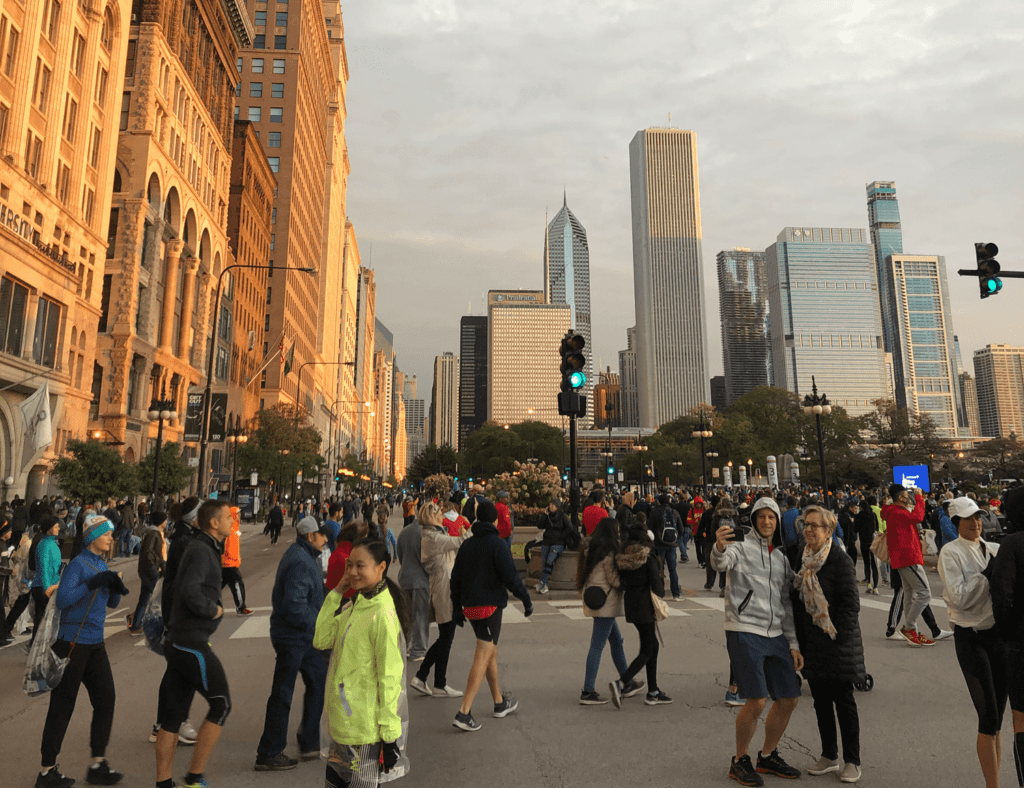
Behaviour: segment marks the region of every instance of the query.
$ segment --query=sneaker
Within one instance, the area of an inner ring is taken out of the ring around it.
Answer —
[[[789,765],[782,759],[777,750],[774,750],[768,757],[764,757],[761,753],[758,754],[756,770],[760,773],[766,773],[789,779],[796,779],[802,775],[799,770]]]
[[[611,700],[616,709],[621,709],[622,701],[623,684],[622,684],[621,680],[615,680],[609,684],[609,687],[611,695]]]
[[[725,598],[726,593],[724,588],[723,587],[720,591],[719,598]]]
[[[905,640],[902,634],[894,629],[892,630],[887,630],[885,637],[890,640],[901,641]]]
[[[936,640],[923,635],[918,632],[918,636],[921,646],[932,646],[935,644]]]
[[[934,641],[938,641],[947,639],[953,636],[953,632],[948,630],[939,630],[941,631],[933,636]]]
[[[674,600],[672,601],[682,601],[683,597],[680,595],[673,595],[672,599]]]
[[[729,772],[730,779],[736,780],[740,785],[747,786],[763,786],[764,782],[752,765],[749,755],[744,755],[739,759],[733,758]]]
[[[738,693],[729,691],[727,691],[725,698],[725,705],[734,707],[745,705],[745,700],[739,697]]]
[[[429,696],[432,695],[430,688],[426,685],[424,680],[420,679],[418,676],[414,676],[410,681],[409,686],[420,693],[420,694]]]
[[[209,784],[205,776],[201,776],[191,781],[190,782],[186,776],[182,781],[181,788],[209,788]]]
[[[149,743],[155,743],[157,740],[157,734],[159,729],[159,725],[153,724],[151,732],[149,738]]]
[[[548,584],[545,582],[540,582],[537,587],[537,592],[542,595],[547,594],[549,590]]]
[[[309,751],[301,752],[299,756],[299,761],[305,762],[319,759],[321,755],[320,750],[311,750]]]
[[[254,611],[250,609],[246,608],[242,608],[236,610],[237,615],[241,616],[245,616],[252,615]]]
[[[460,711],[456,715],[455,719],[452,724],[455,727],[465,731],[476,731],[482,727],[473,717],[471,713],[464,714]]]
[[[126,614],[125,616],[125,620],[127,628],[130,630],[132,629],[132,615],[130,614]]]
[[[579,701],[580,705],[590,705],[590,706],[607,704],[609,700],[602,696],[595,690],[589,692],[583,691],[581,694]]]
[[[864,585],[870,587],[870,581],[866,579],[865,579],[858,581],[858,585]]]
[[[254,766],[254,771],[280,771],[289,770],[295,768],[298,763],[297,759],[288,757],[283,751],[273,756],[264,758],[257,756]]]
[[[709,591],[713,590],[713,584],[709,585],[704,585],[703,588],[705,591]]]
[[[626,685],[622,686],[622,698],[630,698],[640,693],[645,687],[645,682],[633,679]]]
[[[919,633],[914,630],[906,628],[902,628],[900,633],[904,639],[908,642],[911,647],[919,647],[923,646]]]
[[[835,772],[839,772],[841,768],[837,759],[829,759],[822,755],[814,765],[808,768],[807,773],[814,776],[819,776]]]
[[[55,765],[46,772],[40,772],[37,777],[35,784],[36,788],[70,788],[75,782],[75,780],[64,775],[59,772],[59,765]]]
[[[121,773],[111,769],[108,762],[105,759],[98,764],[94,764],[89,767],[86,774],[85,781],[90,784],[101,785],[114,785],[118,783],[123,779],[124,775]]]
[[[449,686],[442,688],[434,688],[432,692],[432,697],[444,697],[453,698],[462,697],[465,693],[462,691]]]
[[[645,705],[651,706],[660,705],[667,705],[673,703],[672,699],[663,692],[659,690],[653,693],[647,693],[645,700]]]
[[[425,658],[425,653],[424,655],[414,656],[410,655],[408,658],[408,661],[413,662],[422,662]]]
[[[875,586],[871,588],[870,593],[873,595],[880,595],[879,587]]]
[[[840,781],[844,783],[854,783],[858,782],[861,776],[861,770],[859,765],[847,763],[840,777]]]
[[[504,693],[502,702],[494,705],[493,716],[496,718],[503,718],[512,713],[518,708],[518,701],[508,693]]]
[[[198,733],[189,721],[186,720],[179,729],[178,739],[179,743],[187,745],[194,745],[198,738]]]

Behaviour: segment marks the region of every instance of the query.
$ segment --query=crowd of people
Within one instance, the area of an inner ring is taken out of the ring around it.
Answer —
[[[582,505],[581,531],[572,524],[561,496],[548,503],[534,548],[541,563],[536,592],[547,594],[557,562],[569,551],[578,550],[574,584],[592,628],[579,704],[622,704],[643,692],[646,706],[672,704],[658,680],[659,624],[669,614],[665,598],[682,599],[677,566],[690,560],[689,542],[712,592],[718,577],[730,674],[726,703],[738,708],[728,777],[745,786],[763,786],[763,773],[793,779],[803,772],[784,760],[778,749],[807,681],[822,746],[819,759],[804,770],[855,784],[861,777],[860,723],[855,690],[868,684],[860,622],[861,597],[888,583],[894,591],[886,635],[918,649],[950,637],[978,718],[977,755],[987,788],[999,785],[1000,733],[1007,700],[1013,712],[1015,763],[1024,782],[1024,487],[1012,488],[998,501],[940,491],[934,499],[896,484],[885,489],[852,491],[831,506],[795,491],[665,491],[656,496],[594,488]],[[510,594],[519,599],[528,618],[534,606],[510,551],[516,518],[507,498],[478,486],[444,500],[351,496],[291,511],[296,538],[279,560],[271,596],[270,638],[276,660],[253,769],[272,772],[294,768],[300,760],[323,760],[327,788],[375,786],[408,773],[408,688],[421,695],[461,699],[451,725],[464,732],[479,731],[473,702],[485,680],[498,720],[517,711],[518,700],[500,686],[498,645]],[[191,498],[149,511],[116,501],[86,506],[54,499],[0,508],[0,551],[6,571],[4,641],[30,624],[34,638],[52,600],[61,618],[51,649],[68,664],[49,696],[36,787],[73,785],[56,764],[80,689],[85,686],[92,706],[88,784],[114,785],[124,778],[105,757],[114,718],[115,685],[104,641],[105,613],[133,593],[107,561],[137,552],[138,596],[126,621],[131,635],[145,635],[167,663],[157,696],[154,728],[156,787],[171,788],[176,745],[193,745],[184,788],[205,788],[207,764],[232,708],[228,675],[210,642],[223,617],[226,586],[239,616],[247,615],[238,515],[226,501]],[[448,663],[456,631],[468,621],[475,637],[473,660],[463,690],[449,684]],[[952,631],[938,629],[925,556],[934,546]],[[296,682],[301,675],[304,687],[297,758],[286,754],[288,723]],[[286,511],[275,501],[267,512],[265,534],[279,541]],[[602,696],[596,682],[606,644],[617,676]],[[637,630],[636,655],[629,661],[619,617]],[[209,707],[197,731],[188,719],[197,692]],[[403,526],[397,538],[386,523],[400,502]],[[162,635],[145,629],[155,613],[162,618]],[[763,716],[762,746],[750,750]],[[991,512],[1001,507],[1006,527]]]

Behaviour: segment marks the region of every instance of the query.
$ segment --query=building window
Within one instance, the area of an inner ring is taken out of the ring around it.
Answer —
[[[134,76],[135,72],[137,53],[137,40],[132,39],[128,41],[125,71],[125,77],[129,78]]]
[[[128,129],[130,102],[130,93],[126,92],[122,96],[122,102],[120,114],[119,129],[120,131],[124,131]]]
[[[282,50],[287,49],[287,35],[274,35],[274,50]]]
[[[262,97],[263,89],[263,82],[250,82],[249,97]]]
[[[42,141],[30,131],[27,132],[25,162],[26,171],[30,176],[34,178],[38,176],[41,155]]]
[[[83,205],[82,212],[84,219],[87,224],[91,224],[93,219],[95,203],[95,192],[87,187],[83,187]]]
[[[236,60],[236,69],[238,73],[241,73],[243,69],[243,58],[239,56]]]
[[[263,34],[258,34],[253,36],[253,48],[260,49],[265,48],[265,42],[266,36]]]
[[[237,82],[235,88],[235,96],[240,98],[241,94],[241,90],[242,84],[241,82]]]
[[[240,107],[237,105],[235,105],[234,110],[234,119],[235,121],[239,120],[240,116]]]
[[[71,63],[74,74],[81,79],[83,75],[83,70],[86,42],[83,36],[76,29],[74,33],[73,45]]]
[[[273,251],[275,250],[276,239],[276,235],[275,233],[271,233],[270,240],[270,250]]]
[[[40,58],[37,58],[37,66],[35,83],[33,91],[34,95],[34,102],[40,112],[45,113],[46,109],[51,82],[52,72],[43,62]]]
[[[70,167],[62,161],[58,161],[57,172],[57,197],[62,203],[67,204],[70,187]]]
[[[271,170],[275,173],[279,173],[280,161],[280,157],[266,157]]]
[[[51,0],[48,10],[49,14],[46,27],[48,39],[52,42],[56,42],[58,31],[61,8],[61,4],[56,0]]]
[[[284,83],[272,83],[271,98],[284,98]]]
[[[271,217],[271,224],[276,223],[277,210],[276,206],[272,208]]]
[[[0,351],[11,355],[20,356],[22,351],[25,315],[28,297],[28,289],[8,277],[4,277],[0,282]]]
[[[281,142],[282,132],[269,132],[268,137],[268,148],[281,148]]]
[[[264,69],[264,58],[253,58],[251,61],[251,73],[263,73]]]
[[[228,377],[229,363],[229,356],[228,352],[225,348],[218,346],[216,354],[215,375],[219,380],[226,380]]]
[[[107,69],[101,65],[97,65],[97,76],[94,97],[95,102],[102,107],[104,105],[109,74]]]
[[[279,107],[271,107],[269,119],[271,123],[283,123],[283,108]]]
[[[220,319],[218,323],[218,335],[221,340],[227,341],[231,341],[232,321],[232,314],[229,306],[221,305]]]
[[[284,59],[273,59],[273,74],[284,74],[286,68]]]
[[[101,293],[101,313],[98,324],[98,332],[101,333],[107,331],[112,283],[112,275],[106,274],[103,278],[103,283]]]
[[[106,259],[113,259],[119,219],[119,208],[112,208],[110,214],[108,226]]]
[[[10,107],[4,104],[0,103],[0,147],[6,146],[9,122]]]
[[[286,11],[283,12],[279,11],[275,13],[275,26],[280,27],[286,27],[288,23],[288,12]]]
[[[20,33],[17,28],[11,26],[7,38],[7,45],[4,62],[4,71],[8,76],[13,77],[17,54]]]
[[[267,18],[267,13],[264,9],[264,11],[256,11],[255,14],[254,24],[258,27],[265,27]]]
[[[57,357],[57,347],[62,309],[61,305],[42,296],[39,300],[33,348],[33,359],[36,363],[54,369]]]
[[[74,136],[76,128],[78,105],[76,101],[68,94],[66,97],[63,126],[64,137],[70,142],[74,142]]]
[[[261,107],[248,107],[248,120],[251,122],[260,122],[261,118]]]

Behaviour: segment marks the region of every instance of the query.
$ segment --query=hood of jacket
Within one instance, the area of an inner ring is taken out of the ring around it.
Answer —
[[[490,535],[499,536],[496,523],[477,520],[471,527],[471,531],[474,536],[486,536]]]
[[[750,511],[750,520],[752,524],[755,520],[756,512],[762,509],[768,508],[775,514],[777,527],[781,525],[781,512],[775,500],[769,497],[762,497],[754,503]]]
[[[636,543],[626,544],[625,550],[616,557],[616,564],[619,569],[625,571],[637,570],[643,567],[647,561],[651,551],[649,547]]]
[[[726,506],[716,510],[713,514],[714,529],[717,530],[723,520],[738,520],[738,511],[730,506]]]

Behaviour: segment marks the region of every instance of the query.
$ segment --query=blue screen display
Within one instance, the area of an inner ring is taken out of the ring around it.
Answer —
[[[924,465],[915,465],[913,466],[897,466],[893,468],[893,474],[894,482],[902,485],[907,488],[916,488],[924,492],[930,492],[930,486],[928,466]]]

